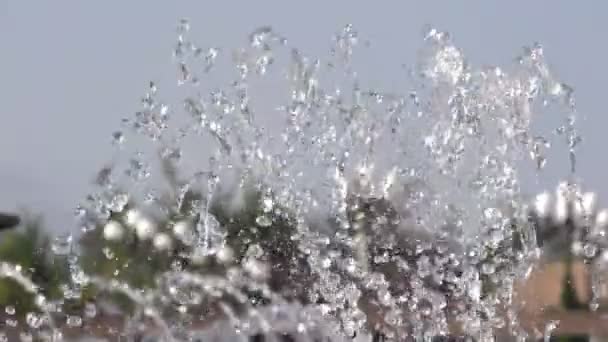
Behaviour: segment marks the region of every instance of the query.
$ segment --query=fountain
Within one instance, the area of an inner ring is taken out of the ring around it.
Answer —
[[[359,47],[359,33],[350,24],[335,34],[329,59],[310,59],[269,26],[251,32],[246,46],[231,52],[215,47],[203,47],[193,41],[189,21],[181,20],[173,55],[178,75],[176,101],[165,101],[173,93],[152,81],[135,116],[123,120],[121,129],[111,135],[117,154],[96,176],[96,188],[77,209],[78,231],[59,240],[70,276],[60,298],[47,298],[17,265],[2,264],[0,276],[14,278],[36,295],[40,319],[26,328],[41,339],[60,340],[81,334],[136,340],[149,333],[164,341],[214,340],[211,335],[237,340],[306,341],[383,339],[432,341],[458,337],[487,342],[500,334],[522,341],[532,336],[519,322],[513,284],[527,277],[539,256],[537,233],[529,218],[530,207],[520,188],[520,170],[530,166],[538,172],[546,166],[545,153],[553,140],[563,139],[574,173],[576,147],[580,140],[575,128],[576,112],[571,88],[554,77],[547,66],[540,44],[525,49],[513,64],[503,68],[471,66],[446,32],[427,29],[417,65],[403,75],[407,82],[398,93],[367,88],[351,62]],[[565,124],[551,136],[541,136],[532,129],[532,122],[548,111],[563,115]],[[273,83],[271,94],[262,90]],[[546,326],[547,337],[555,327]]]

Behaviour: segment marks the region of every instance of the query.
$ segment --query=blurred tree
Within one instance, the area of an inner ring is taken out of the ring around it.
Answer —
[[[193,186],[181,179],[173,163],[169,160],[161,158],[163,175],[168,187],[157,199],[157,205],[163,209],[153,214],[140,212],[138,203],[131,200],[119,211],[111,211],[109,220],[117,224],[122,230],[119,240],[108,239],[104,232],[108,220],[97,222],[95,228],[83,234],[79,240],[82,268],[88,274],[121,281],[134,288],[142,289],[157,287],[157,277],[171,268],[207,274],[224,274],[227,265],[212,257],[205,257],[197,262],[193,255],[196,243],[186,243],[175,234],[175,225],[186,223],[193,233],[201,220],[201,208],[205,206],[206,194],[203,190],[206,186]],[[222,196],[223,189],[215,188],[214,200],[209,205],[209,224],[221,231],[223,244],[229,247],[233,258],[229,264],[240,264],[253,249],[260,248],[263,252],[263,258],[270,267],[269,286],[287,298],[303,298],[306,283],[301,280],[308,276],[306,262],[292,236],[295,232],[295,224],[286,210],[275,204],[271,207],[272,212],[264,212],[261,193],[252,186],[244,190],[244,206],[236,210],[230,210],[228,202],[232,193]],[[144,216],[154,228],[152,236],[143,237],[133,215]],[[171,238],[168,249],[159,249],[157,243],[160,234]],[[85,291],[85,301],[98,297],[98,292],[90,285]],[[199,175],[199,182],[211,181],[211,175]],[[252,293],[251,297],[255,302],[256,294]],[[131,307],[127,305],[122,307],[127,310]],[[261,222],[260,217],[268,221]]]
[[[0,260],[21,266],[25,272],[40,289],[41,293],[50,299],[60,298],[62,294],[59,286],[67,280],[67,271],[66,264],[50,253],[50,237],[43,232],[41,216],[26,214],[20,226],[15,230],[3,233],[0,242]],[[15,307],[18,315],[22,316],[35,309],[33,296],[12,280],[0,277],[0,305]]]

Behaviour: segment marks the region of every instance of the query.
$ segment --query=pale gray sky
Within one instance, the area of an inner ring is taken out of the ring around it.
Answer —
[[[459,46],[473,63],[502,65],[510,62],[522,46],[538,41],[544,45],[546,54],[557,75],[576,89],[578,108],[587,117],[579,126],[586,140],[579,154],[579,173],[587,186],[597,190],[602,198],[608,198],[608,184],[603,180],[608,160],[604,148],[607,123],[605,110],[608,51],[605,42],[608,25],[605,14],[608,6],[605,2],[512,1],[494,2],[471,1],[467,2],[351,1],[310,0],[306,1],[151,1],[147,0],[63,1],[0,0],[0,209],[13,209],[18,205],[26,205],[45,214],[52,228],[64,230],[71,227],[71,210],[89,190],[91,176],[111,155],[110,135],[119,125],[119,120],[135,111],[148,81],[174,82],[175,69],[171,62],[171,47],[174,42],[176,22],[184,16],[191,19],[196,40],[206,45],[234,48],[242,45],[248,33],[260,25],[271,25],[306,53],[323,57],[327,52],[331,35],[345,24],[352,23],[364,37],[371,40],[372,47],[365,52],[371,62],[360,70],[375,85],[397,88],[401,84],[400,65],[413,63],[424,25],[429,24],[450,32]],[[552,167],[547,184],[552,186],[560,174],[567,174],[566,167]]]

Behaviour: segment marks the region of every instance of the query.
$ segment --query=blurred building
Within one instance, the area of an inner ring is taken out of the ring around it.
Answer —
[[[535,267],[528,278],[517,285],[517,303],[521,309],[521,322],[529,330],[542,332],[549,321],[560,321],[554,335],[595,336],[595,341],[608,340],[608,326],[604,323],[608,314],[608,244],[606,240],[608,225],[608,209],[598,209],[596,205],[596,194],[589,192],[583,192],[576,186],[566,183],[561,183],[553,194],[546,192],[538,195],[530,209],[530,217],[536,228],[538,244],[541,248],[541,260]],[[592,289],[595,283],[595,293]]]

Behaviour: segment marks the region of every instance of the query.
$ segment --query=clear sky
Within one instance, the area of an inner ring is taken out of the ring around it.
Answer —
[[[421,43],[421,33],[425,23],[449,31],[473,64],[507,65],[523,46],[537,41],[543,44],[550,64],[563,81],[574,86],[579,110],[586,118],[579,126],[585,140],[579,155],[579,173],[587,187],[596,190],[601,198],[608,199],[608,184],[603,180],[607,167],[605,110],[608,51],[606,43],[608,5],[602,1],[419,1],[329,1],[325,0],[291,1],[151,1],[147,0],[63,1],[0,0],[0,209],[11,210],[22,204],[45,214],[50,225],[57,230],[72,228],[72,210],[89,190],[92,175],[111,155],[110,135],[119,125],[119,120],[135,111],[148,81],[174,82],[175,69],[171,62],[171,48],[175,39],[175,25],[181,17],[191,18],[195,39],[205,45],[233,48],[243,45],[248,33],[261,25],[271,25],[307,54],[326,56],[331,35],[347,23],[352,23],[372,45],[365,54],[372,57],[360,72],[365,73],[372,84],[398,90],[405,82],[397,72],[402,64],[411,64]],[[553,187],[559,177],[568,173],[563,163],[551,168],[539,187]]]

